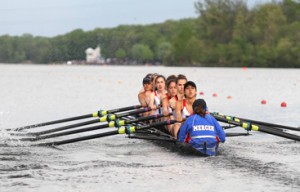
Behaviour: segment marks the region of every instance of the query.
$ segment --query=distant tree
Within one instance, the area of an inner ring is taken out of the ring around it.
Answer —
[[[280,1],[279,4],[281,8],[284,15],[286,16],[287,20],[288,23],[292,23],[295,22],[300,21],[300,0],[282,0],[284,1]]]
[[[126,57],[127,56],[125,50],[121,48],[120,48],[116,51],[115,56],[116,58],[120,60],[124,60]]]
[[[171,43],[167,42],[162,42],[164,43],[160,43],[157,47],[156,54],[157,59],[161,60],[163,64],[167,64],[167,60],[170,58],[172,51],[173,47]]]
[[[135,44],[131,49],[131,54],[132,58],[138,62],[138,63],[142,63],[146,61],[152,60],[153,58],[153,53],[147,45],[141,44]]]
[[[286,18],[283,14],[282,10],[281,9],[278,5],[270,3],[271,4],[266,4],[262,5],[256,10],[254,10],[254,14],[253,23],[250,29],[252,33],[254,38],[253,39],[255,44],[259,44],[263,43],[269,45],[273,45],[271,44],[275,42],[280,31],[280,28],[286,24]]]

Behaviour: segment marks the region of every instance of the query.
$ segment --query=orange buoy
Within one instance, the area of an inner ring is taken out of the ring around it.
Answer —
[[[282,102],[281,105],[281,107],[287,107],[287,103],[286,102]]]
[[[216,97],[218,96],[217,93],[212,93],[214,94],[211,96]]]
[[[199,92],[200,95],[204,95],[204,92]]]
[[[227,96],[227,99],[232,99],[232,96]]]
[[[262,105],[263,103],[263,105],[267,103],[267,101],[266,100],[262,100],[261,103]]]

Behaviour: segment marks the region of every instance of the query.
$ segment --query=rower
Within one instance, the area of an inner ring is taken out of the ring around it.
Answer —
[[[180,74],[177,76],[176,85],[177,83],[178,100],[183,100],[184,96],[184,85],[187,81],[187,79],[185,75]]]
[[[165,114],[164,121],[169,120],[174,120],[175,118],[175,112],[176,102],[178,101],[177,92],[176,78],[178,78],[174,75],[172,75],[167,78],[167,90],[168,92],[166,96],[162,101],[162,107],[164,116]],[[169,125],[167,128],[167,129],[169,132],[172,125]],[[173,115],[167,116],[171,113],[173,113]]]
[[[217,155],[217,151],[219,142],[225,143],[225,133],[223,129],[213,116],[207,113],[207,109],[206,102],[202,99],[198,99],[194,101],[192,106],[193,108],[194,114],[187,118],[185,122],[181,127],[179,131],[178,138],[179,142],[185,142],[189,143],[196,149],[202,153],[208,156],[213,156]]]
[[[192,106],[194,101],[196,100],[197,88],[195,83],[191,81],[189,81],[185,83],[184,88],[184,94],[185,98],[183,100],[179,101],[176,103],[175,112],[176,119],[178,122],[172,127],[171,132],[171,133],[175,139],[176,138],[181,125],[180,121],[181,122],[182,122],[192,114],[193,114],[193,108]]]
[[[156,81],[155,83],[156,77],[159,75],[157,73],[153,73],[151,76],[152,87],[153,93],[156,89]]]
[[[152,82],[152,78],[153,74],[149,73],[143,78],[146,78],[147,77],[151,79],[151,83]],[[141,89],[139,92],[140,93],[145,91],[144,87],[142,88]],[[153,85],[152,88],[153,90]]]
[[[154,95],[152,89],[152,82],[150,77],[148,76],[147,76],[143,78],[143,91],[139,92],[138,97],[140,104],[144,107],[149,107],[153,108],[154,106]],[[143,116],[146,116],[151,115],[151,111],[150,113],[146,112],[147,113],[143,113]]]
[[[162,75],[158,75],[155,80],[155,88],[156,86],[154,93],[154,105],[158,108],[155,112],[154,114],[160,114],[162,113],[161,104],[162,99],[164,99],[165,98],[167,93],[166,88],[166,80],[164,76]]]

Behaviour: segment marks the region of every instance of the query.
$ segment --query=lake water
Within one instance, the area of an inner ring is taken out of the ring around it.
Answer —
[[[21,191],[25,192],[40,191],[48,192],[59,191],[157,191],[235,191],[284,191],[293,192],[300,191],[300,146],[298,142],[258,132],[252,132],[250,137],[228,137],[226,143],[220,146],[220,155],[216,157],[203,158],[190,154],[184,154],[164,145],[142,140],[129,139],[122,135],[107,137],[61,146],[55,149],[47,147],[30,147],[24,142],[13,141],[5,129],[80,115],[89,114],[100,109],[113,109],[138,104],[137,95],[142,86],[142,78],[148,73],[156,72],[165,75],[182,73],[197,84],[198,92],[204,92],[204,95],[197,95],[207,101],[209,110],[235,116],[298,127],[300,126],[300,69],[265,69],[156,67],[139,66],[135,67],[119,66],[86,66],[32,65],[9,65],[1,64],[0,72],[0,191]],[[246,132],[241,128],[233,128],[230,132]],[[282,101],[288,103],[286,108],[279,107]],[[263,99],[267,101],[266,105],[260,104]],[[35,130],[46,130],[45,126]],[[213,92],[219,96],[213,97]],[[226,99],[229,95],[233,99]]]

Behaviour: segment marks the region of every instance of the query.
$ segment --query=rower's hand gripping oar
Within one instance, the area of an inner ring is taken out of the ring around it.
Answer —
[[[118,119],[114,121],[112,121],[106,124],[95,126],[90,127],[86,127],[81,129],[72,130],[63,132],[46,135],[41,136],[33,138],[25,138],[19,140],[21,141],[37,141],[42,139],[46,139],[63,136],[79,133],[84,132],[92,131],[110,127],[114,127],[119,128],[122,126],[127,125],[133,123],[151,120],[156,119],[158,119],[165,116],[162,114],[159,114],[155,115],[144,117],[139,118],[131,120],[122,120]]]
[[[300,141],[300,136],[276,130],[276,129],[261,125],[253,124],[250,122],[243,121],[235,119],[231,119],[233,118],[229,116],[225,116],[214,113],[210,113],[216,118],[216,120],[227,123],[235,125],[242,127],[248,131],[254,130],[255,131],[259,131],[274,135],[297,141]]]
[[[77,120],[93,117],[101,117],[108,114],[120,112],[137,109],[141,107],[141,105],[136,105],[132,106],[115,109],[109,110],[100,110],[91,114],[84,115],[63,119],[52,121],[41,123],[25,126],[17,128],[10,129],[6,129],[6,131],[21,131],[21,130],[34,128],[51,125],[61,123]]]
[[[170,121],[166,121],[155,123],[150,124],[142,126],[133,126],[127,125],[129,126],[119,128],[118,130],[102,133],[86,136],[81,137],[77,138],[70,139],[59,141],[52,142],[46,143],[42,143],[32,146],[54,146],[67,144],[82,141],[89,140],[102,137],[120,134],[129,134],[133,133],[138,130],[142,130],[152,128],[150,127],[155,127],[168,125],[173,124],[177,121],[175,120],[168,120]]]
[[[75,128],[86,125],[102,122],[104,122],[108,121],[108,122],[116,120],[118,118],[137,114],[147,112],[152,110],[151,108],[147,107],[146,108],[140,109],[119,114],[109,114],[99,118],[99,119],[79,123],[66,126],[56,128],[48,130],[32,133],[34,135],[38,136],[50,133],[61,131],[73,128]]]

